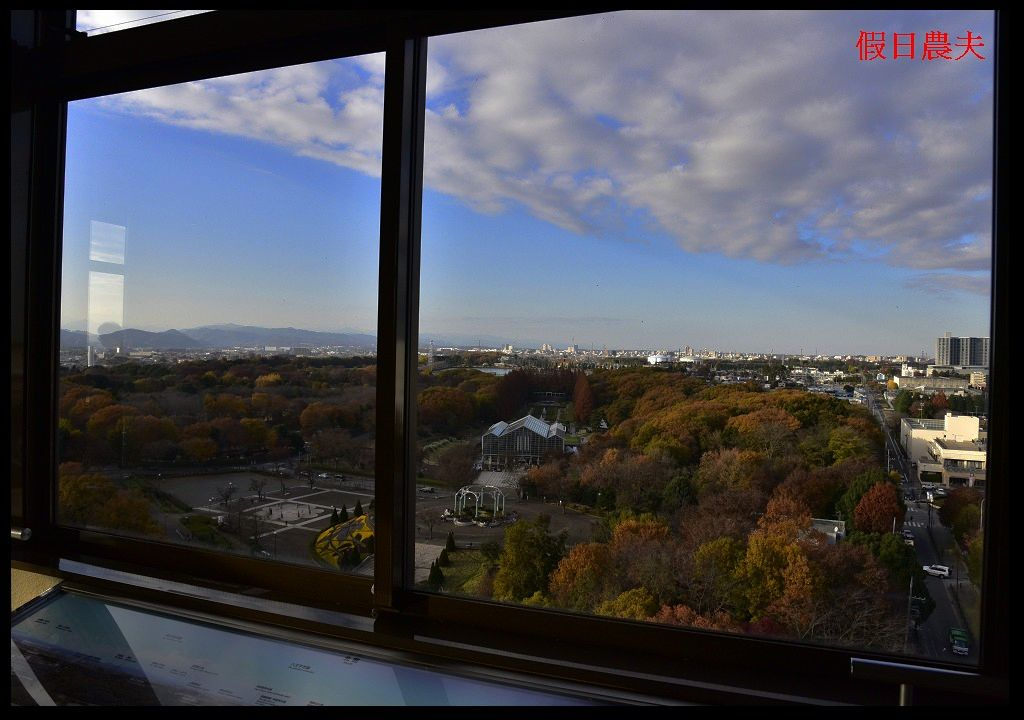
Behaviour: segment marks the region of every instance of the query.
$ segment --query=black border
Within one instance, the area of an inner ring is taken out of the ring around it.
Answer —
[[[27,168],[12,156],[12,178],[28,177],[28,199],[12,198],[12,420],[23,435],[12,434],[12,491],[24,487],[24,506],[12,508],[12,521],[32,528],[31,541],[12,544],[12,567],[55,569],[61,556],[124,570],[307,605],[378,615],[371,643],[407,643],[435,654],[625,689],[651,687],[656,695],[749,703],[757,692],[783,693],[791,699],[895,702],[898,682],[927,683],[918,669],[964,669],[960,666],[914,659],[913,673],[859,661],[894,661],[894,657],[499,605],[412,591],[404,567],[412,542],[410,505],[416,339],[426,37],[433,35],[584,14],[580,12],[479,12],[458,14],[361,10],[346,12],[214,12],[84,39],[72,33],[73,11],[12,11],[12,69],[12,108],[31,111],[31,129],[12,126],[12,143],[29,142]],[[53,447],[57,343],[65,102],[69,100],[182,81],[376,51],[387,51],[379,301],[377,482],[382,506],[393,510],[381,515],[374,595],[367,580],[250,559],[60,527],[53,523],[50,485],[24,479],[54,477]],[[1009,477],[1008,253],[1006,204],[1007,140],[1007,76],[1001,42],[1006,32],[1006,11],[997,10],[993,57],[996,82],[994,175],[989,464],[992,476]],[[965,691],[931,690],[934,702],[1005,702],[1008,698],[1008,487],[996,482],[987,489],[985,574],[982,596],[983,641],[977,681]],[[285,617],[260,615],[259,622],[287,624]],[[316,632],[342,636],[337,628],[317,626]],[[121,592],[145,595],[120,584]]]

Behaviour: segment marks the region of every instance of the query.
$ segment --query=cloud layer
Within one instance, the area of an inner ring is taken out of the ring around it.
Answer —
[[[989,269],[992,147],[991,60],[859,62],[855,45],[860,30],[907,32],[946,31],[953,42],[968,29],[990,41],[991,13],[630,12],[585,17],[434,38],[430,42],[424,183],[486,214],[521,206],[538,218],[574,232],[634,239],[650,228],[671,236],[684,250],[786,264],[817,260],[870,260],[924,272],[920,277],[962,277],[946,286],[976,291],[980,284],[970,273]],[[106,99],[106,106],[175,124],[262,140],[374,176],[380,173],[383,55],[145,90]]]

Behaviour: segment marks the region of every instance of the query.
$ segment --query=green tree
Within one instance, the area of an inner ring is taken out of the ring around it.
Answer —
[[[489,563],[497,563],[500,557],[502,549],[500,544],[497,542],[492,540],[483,542],[480,547],[480,552]]]
[[[847,521],[853,521],[855,508],[865,493],[877,483],[886,482],[885,472],[878,468],[873,468],[855,476],[850,482],[846,490],[836,504],[836,511],[840,519]]]
[[[427,583],[429,588],[435,591],[440,590],[444,582],[445,577],[441,569],[436,562],[432,562],[429,573]]]
[[[445,549],[442,549],[437,559],[437,565],[443,567],[447,567],[451,565],[451,562]]]
[[[353,512],[353,517],[359,517],[364,515],[363,509],[361,503],[361,502],[358,498]]]
[[[967,562],[970,579],[975,585],[980,587],[982,579],[983,557],[983,538],[982,533],[978,532],[968,541],[968,551]]]
[[[909,412],[910,407],[914,400],[914,394],[904,388],[898,392],[892,403],[893,407],[898,413],[905,414]]]
[[[344,503],[338,515],[338,522],[347,522],[349,518],[348,512],[345,505]]]
[[[613,599],[603,602],[595,608],[596,614],[635,620],[646,620],[653,616],[658,610],[658,605],[656,600],[649,590],[643,587],[639,587],[625,591]]]
[[[851,458],[871,455],[874,449],[870,440],[857,430],[847,425],[843,425],[832,430],[829,435],[828,448],[831,452],[835,463]]]
[[[331,523],[332,526],[336,525],[340,523],[340,517],[337,508],[332,508]]]
[[[567,538],[566,530],[554,536],[549,532],[550,516],[542,514],[534,521],[519,521],[506,531],[504,546],[499,562],[499,568],[494,581],[494,598],[501,601],[520,601],[539,591],[547,593],[548,577],[565,553]]]
[[[728,536],[723,536],[698,546],[693,555],[693,570],[690,582],[690,594],[698,612],[716,613],[727,607],[734,607],[742,603],[738,593],[739,585],[736,578],[736,572],[745,555],[745,549],[741,541]]]
[[[456,552],[457,551],[453,530],[448,532],[445,546],[445,550],[450,553]]]
[[[953,534],[956,541],[962,544],[968,544],[970,537],[974,535],[979,529],[980,521],[980,507],[975,504],[971,504],[964,507],[957,516],[953,524]]]
[[[968,506],[972,505],[979,506],[982,497],[979,491],[973,488],[964,487],[953,490],[944,501],[938,512],[940,521],[947,527],[953,527],[962,511]]]

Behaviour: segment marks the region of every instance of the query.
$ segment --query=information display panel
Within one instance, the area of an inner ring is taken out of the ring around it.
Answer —
[[[441,706],[486,705],[510,706],[593,705],[592,699],[472,679],[357,654],[326,650],[60,591],[36,606],[13,616],[11,632],[11,696],[13,705],[102,705],[175,706],[226,705],[255,706],[416,705]]]

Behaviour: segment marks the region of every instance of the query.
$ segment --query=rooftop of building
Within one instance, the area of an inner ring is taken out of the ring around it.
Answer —
[[[986,452],[986,440],[962,441],[951,440],[946,438],[936,438],[933,442],[938,446],[945,450]]]
[[[903,421],[907,423],[911,429],[936,430],[944,430],[945,426],[945,419],[917,418],[904,418]]]
[[[549,424],[531,415],[527,415],[511,423],[500,421],[488,428],[487,433],[492,434],[499,437],[525,427],[527,429],[543,437],[548,438],[556,436],[565,438],[565,426],[557,422]]]

